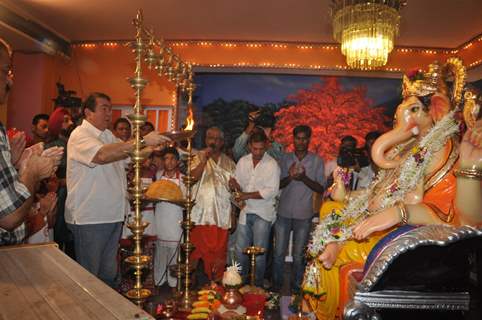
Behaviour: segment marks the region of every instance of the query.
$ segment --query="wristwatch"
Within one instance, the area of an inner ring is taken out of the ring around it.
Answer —
[[[142,148],[146,147],[146,143],[144,139],[145,138],[141,138],[139,142],[140,144],[140,148]]]

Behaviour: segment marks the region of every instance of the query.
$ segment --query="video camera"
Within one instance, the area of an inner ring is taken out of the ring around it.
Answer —
[[[274,128],[276,121],[276,119],[272,111],[265,108],[261,108],[258,112],[259,112],[256,117],[255,120],[255,125],[259,127],[266,128]]]
[[[337,159],[337,165],[344,168],[351,168],[356,166],[363,167],[368,165],[368,159],[364,153],[363,149],[351,148],[347,148],[341,147]]]
[[[70,90],[66,91],[64,85],[59,82],[56,83],[56,84],[58,92],[58,96],[54,99],[53,100],[57,106],[68,108],[80,108],[82,104],[82,102],[81,98],[75,96],[76,92],[72,90]]]

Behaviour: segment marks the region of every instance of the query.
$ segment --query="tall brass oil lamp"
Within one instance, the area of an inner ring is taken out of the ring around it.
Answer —
[[[146,117],[143,112],[140,100],[143,88],[147,85],[148,81],[142,77],[142,60],[146,47],[142,35],[142,25],[143,21],[142,12],[139,11],[133,22],[136,28],[136,37],[135,41],[131,43],[135,57],[136,67],[134,77],[128,79],[131,86],[135,91],[135,97],[134,112],[128,116],[132,123],[134,139],[134,148],[131,155],[134,170],[133,185],[129,190],[133,201],[134,217],[133,221],[127,225],[133,234],[134,246],[133,255],[126,258],[126,262],[132,265],[134,269],[135,281],[134,287],[126,293],[127,297],[135,302],[137,305],[142,306],[144,302],[151,294],[150,290],[143,288],[141,279],[142,275],[142,269],[148,266],[152,257],[142,254],[142,239],[144,231],[148,224],[142,221],[142,214],[141,209],[143,194],[143,190],[141,180],[141,165],[145,157],[141,152],[142,147],[141,143],[140,128],[146,122]]]
[[[184,230],[183,242],[181,246],[183,254],[178,257],[177,273],[178,277],[177,295],[181,310],[190,310],[192,301],[190,287],[190,276],[191,270],[189,257],[194,248],[190,240],[190,232],[194,225],[191,220],[191,212],[194,202],[192,191],[194,180],[191,174],[192,150],[192,139],[195,133],[192,105],[192,98],[194,90],[192,65],[184,62],[163,41],[156,38],[152,29],[145,28],[141,9],[139,10],[133,22],[136,29],[136,39],[130,44],[135,57],[136,68],[133,77],[128,79],[131,86],[135,91],[135,97],[134,112],[128,116],[133,125],[134,149],[131,154],[134,170],[133,187],[129,189],[133,201],[134,219],[128,224],[128,228],[132,231],[134,243],[133,255],[125,259],[134,268],[135,286],[125,295],[141,307],[144,302],[151,294],[150,290],[143,288],[142,281],[142,270],[147,267],[152,258],[142,253],[142,240],[145,228],[149,226],[147,222],[143,222],[141,208],[144,192],[141,181],[141,168],[142,162],[145,158],[145,153],[141,152],[143,146],[139,130],[146,120],[141,103],[142,91],[149,81],[142,77],[142,63],[146,61],[148,69],[156,69],[158,76],[166,76],[168,80],[174,83],[177,91],[188,93],[188,116],[186,120],[187,124],[185,130],[168,132],[164,134],[174,140],[188,140],[188,169],[184,181],[187,188],[186,199],[181,203],[185,210],[182,226]],[[156,54],[155,49],[159,50]]]
[[[184,181],[187,191],[186,197],[184,221],[181,223],[184,230],[184,240],[181,246],[184,252],[184,272],[183,276],[184,286],[183,291],[179,299],[179,309],[182,310],[187,311],[191,310],[193,300],[192,293],[190,289],[191,283],[191,271],[190,254],[195,249],[190,239],[190,233],[194,225],[191,219],[191,214],[195,199],[193,199],[192,188],[195,179],[192,176],[192,162],[193,158],[192,149],[192,138],[196,132],[193,130],[194,122],[192,104],[192,95],[195,88],[192,82],[192,72],[191,67],[189,64],[188,83],[186,89],[188,96],[188,110],[187,125],[184,131],[187,135],[187,150],[188,154],[187,165],[188,163],[187,173],[184,177]]]

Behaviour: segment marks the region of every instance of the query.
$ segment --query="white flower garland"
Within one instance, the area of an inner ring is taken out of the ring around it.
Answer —
[[[226,271],[224,272],[222,280],[222,284],[225,286],[232,286],[230,287],[238,286],[242,284],[242,279],[240,275],[241,269],[241,265],[233,260],[232,265],[228,267]]]
[[[389,207],[394,206],[397,201],[403,200],[406,194],[414,189],[421,179],[423,179],[425,171],[434,153],[440,150],[446,143],[448,139],[459,131],[459,123],[454,119],[455,112],[451,111],[446,115],[431,128],[427,135],[422,138],[419,145],[411,150],[411,154],[401,165],[399,175],[394,184],[390,186],[392,192],[385,195],[381,202],[381,206],[380,210]],[[308,245],[307,252],[311,257],[316,257],[321,254],[328,243],[343,241],[349,239],[352,235],[352,227],[359,221],[367,217],[371,214],[368,210],[369,197],[373,190],[386,177],[386,170],[381,170],[370,187],[364,190],[357,197],[350,199],[350,201],[344,209],[340,211],[335,210],[318,224],[312,234],[312,237]]]
[[[404,199],[407,193],[415,189],[420,180],[424,178],[424,174],[433,154],[440,150],[446,143],[448,139],[459,131],[459,124],[455,119],[453,110],[443,117],[421,140],[417,147],[412,148],[411,153],[405,161],[401,164],[398,178],[389,186],[391,193],[386,193],[377,212],[385,208],[394,206],[396,202]],[[356,197],[351,199],[345,208],[340,211],[334,210],[318,224],[312,234],[307,250],[308,255],[314,258],[321,254],[328,243],[348,240],[352,235],[352,228],[358,222],[372,214],[368,210],[369,198],[376,186],[386,178],[387,170],[380,170],[376,178],[371,184],[370,187],[364,190]],[[324,295],[323,287],[320,283],[319,272],[320,265],[313,259],[306,268],[302,286],[305,293],[318,297]]]

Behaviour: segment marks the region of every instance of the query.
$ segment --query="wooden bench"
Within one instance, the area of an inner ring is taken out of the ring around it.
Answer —
[[[24,320],[41,319],[66,319],[85,320],[89,319],[116,320],[123,319],[128,320],[155,319],[127,299],[95,277],[58,249],[57,245],[52,243],[39,245],[25,245],[5,247],[0,247],[0,319]]]

